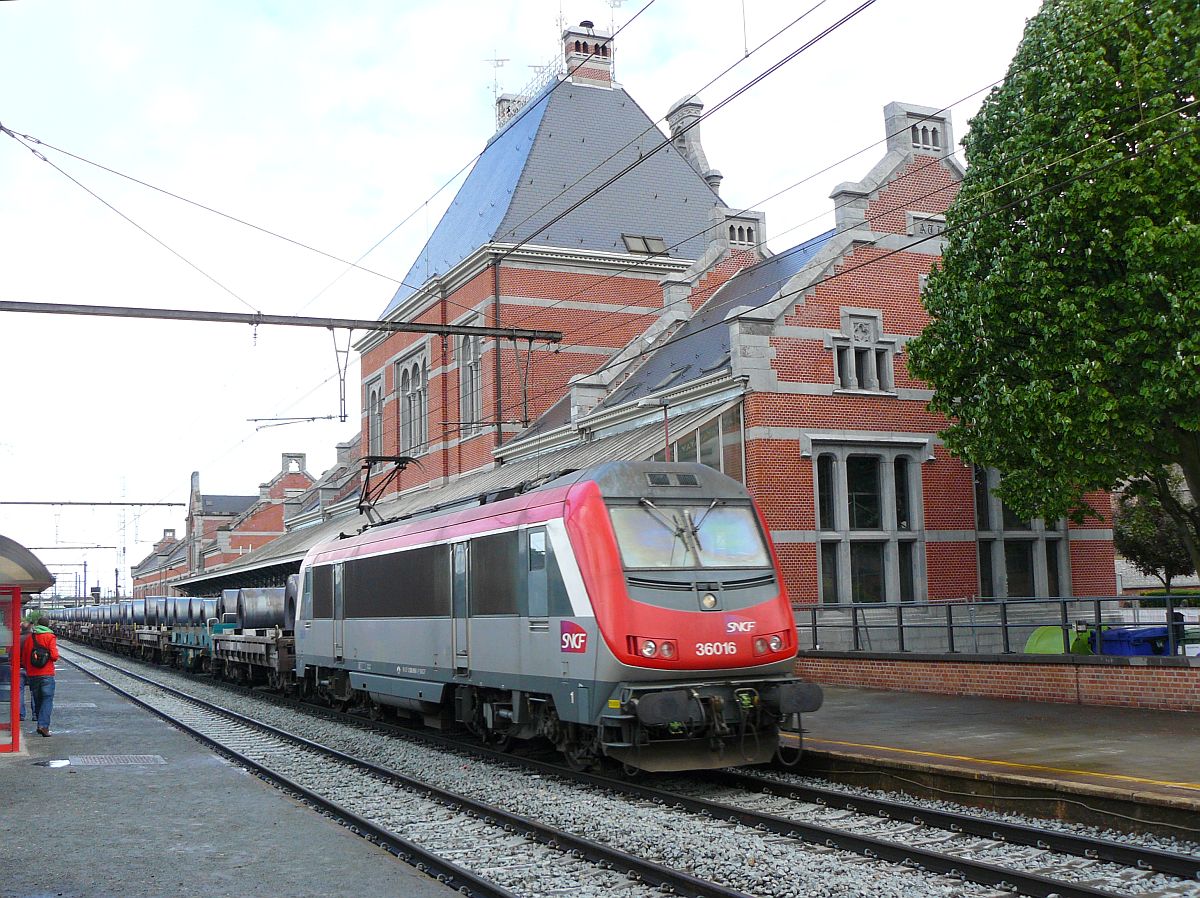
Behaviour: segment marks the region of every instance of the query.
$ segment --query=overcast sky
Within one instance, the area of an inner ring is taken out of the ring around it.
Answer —
[[[430,197],[480,150],[494,131],[492,57],[508,59],[496,72],[502,91],[517,92],[558,50],[559,18],[624,26],[645,2],[529,0],[525,2],[331,2],[220,0],[194,3],[15,0],[0,3],[0,122],[7,128],[344,258],[355,259],[396,229],[362,264],[397,281],[403,276],[456,187]],[[246,418],[335,415],[338,411],[335,353],[328,331],[237,326],[0,313],[0,500],[186,501],[192,470],[206,493],[251,495],[276,472],[282,451],[305,451],[314,477],[334,462],[334,445],[357,432],[360,403],[357,354],[351,353],[347,423],[326,421],[258,430]],[[831,226],[829,191],[837,182],[860,179],[882,155],[882,106],[894,100],[952,109],[956,138],[983,99],[978,90],[1003,77],[1036,0],[880,0],[702,124],[702,140],[710,163],[723,172],[722,196],[730,205],[764,210],[769,244],[777,253]],[[0,299],[377,318],[397,285],[218,218],[46,148],[47,158],[210,276],[201,275],[10,137],[0,136]],[[653,119],[693,91],[710,107],[859,5],[860,0],[830,0],[710,87],[704,84],[817,2],[657,0],[615,39],[616,77]],[[114,509],[0,507],[0,532],[28,546],[96,544],[127,547],[120,586],[167,526],[183,533],[183,508]],[[90,582],[112,591],[117,551],[38,551],[70,588],[86,559]],[[761,200],[812,175],[812,179],[768,203]]]

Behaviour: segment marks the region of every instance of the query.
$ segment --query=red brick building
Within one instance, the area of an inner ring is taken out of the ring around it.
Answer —
[[[132,570],[133,596],[173,595],[178,582],[226,565],[271,542],[286,532],[284,524],[285,502],[309,490],[315,482],[305,469],[305,454],[284,452],[280,469],[271,480],[260,485],[258,496],[204,495],[199,488],[199,472],[192,472],[188,512],[184,539],[177,539],[173,529],[168,529],[149,555]]]
[[[562,343],[528,345],[504,340],[377,332],[362,340],[361,454],[414,456],[379,505],[384,517],[457,502],[612,458],[693,460],[712,465],[747,484],[764,509],[795,602],[947,601],[977,596],[1111,595],[1116,590],[1107,497],[1096,497],[1104,518],[1083,527],[1014,519],[995,496],[996,472],[976,471],[948,454],[937,434],[946,423],[925,408],[931,393],[907,372],[906,344],[927,322],[919,291],[940,252],[944,214],[961,180],[950,119],[935,110],[893,102],[884,111],[887,152],[862,180],[833,188],[835,228],[776,255],[767,250],[764,215],[731,209],[718,193],[723,178],[706,160],[698,128],[702,106],[694,97],[677,102],[667,114],[669,138],[610,75],[614,49],[607,34],[580,27],[563,32],[563,71],[526,96],[500,98],[497,129],[382,315],[383,320],[560,330]],[[295,568],[308,545],[365,523],[347,514],[356,504],[345,458],[336,485],[305,495],[303,524],[275,545],[230,565],[230,573],[279,578]]]
[[[384,319],[561,329],[563,343],[528,347],[492,340],[378,333],[363,341],[363,443],[371,454],[409,454],[420,460],[400,477],[394,511],[407,510],[611,457],[667,457],[705,461],[745,481],[764,508],[796,602],[934,601],[977,596],[1113,595],[1115,587],[1109,503],[1096,497],[1104,518],[1082,527],[1014,519],[994,495],[997,473],[973,470],[947,453],[936,433],[946,423],[925,408],[931,392],[907,373],[905,346],[927,322],[919,297],[924,279],[940,253],[944,215],[963,173],[953,156],[952,122],[938,111],[894,102],[885,109],[886,154],[862,180],[834,188],[835,229],[774,256],[766,248],[763,215],[730,210],[717,193],[722,176],[708,166],[695,125],[702,107],[694,98],[676,104],[668,116],[672,138],[655,154],[663,135],[610,75],[612,48],[605,35],[569,28],[563,38],[566,69],[581,63],[584,36],[606,50],[524,103],[504,97],[502,123],[404,281]]]

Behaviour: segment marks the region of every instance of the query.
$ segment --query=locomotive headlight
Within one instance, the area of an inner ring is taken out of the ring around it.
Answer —
[[[661,657],[668,660],[673,659],[676,655],[676,648],[674,643],[670,641],[663,641],[659,648],[659,653]]]
[[[647,658],[655,656],[658,650],[657,644],[652,640],[643,640],[641,647],[641,654]]]
[[[774,634],[769,637],[768,643],[771,651],[776,652],[780,651],[785,646],[782,637],[778,634]]]
[[[717,599],[715,595],[711,593],[706,593],[701,600],[701,604],[704,609],[709,610],[716,608],[717,604]]]
[[[767,640],[761,637],[757,637],[754,642],[754,646],[755,654],[765,654],[767,651]]]

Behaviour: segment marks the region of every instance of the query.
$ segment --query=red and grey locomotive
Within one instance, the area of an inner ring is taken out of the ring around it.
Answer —
[[[822,692],[792,675],[797,646],[793,616],[766,528],[743,485],[704,465],[612,462],[570,474],[512,498],[446,513],[400,520],[313,547],[302,563],[295,623],[296,676],[302,688],[338,702],[391,706],[440,726],[462,724],[493,743],[544,736],[580,767],[606,756],[635,769],[670,770],[757,763],[771,759],[784,729],[799,733],[799,714],[819,708]]]

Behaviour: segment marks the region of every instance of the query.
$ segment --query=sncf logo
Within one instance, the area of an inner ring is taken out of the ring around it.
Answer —
[[[731,616],[726,618],[726,630],[727,634],[745,633],[750,633],[755,631],[757,622],[753,620],[748,620],[737,618]]]
[[[587,646],[587,631],[577,624],[571,621],[563,620],[560,626],[560,652],[585,653]]]

